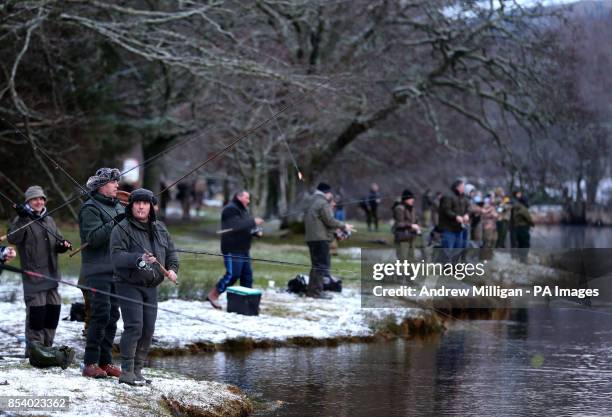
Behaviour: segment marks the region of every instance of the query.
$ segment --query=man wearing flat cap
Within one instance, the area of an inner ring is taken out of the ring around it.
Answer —
[[[86,244],[81,253],[82,265],[81,274],[85,279],[87,286],[109,293],[115,293],[115,285],[113,281],[113,269],[110,256],[109,243],[113,226],[125,217],[124,209],[117,198],[118,182],[121,176],[119,169],[101,168],[86,182],[90,197],[82,206],[79,213],[79,223],[81,242],[82,246]],[[112,348],[116,331],[116,323],[120,317],[117,299],[98,292],[93,292],[89,295],[91,302],[91,312],[85,351],[83,375],[87,377],[102,378],[109,376],[119,377],[120,369],[112,364]]]
[[[330,185],[324,183],[320,183],[312,197],[309,207],[305,213],[304,221],[305,223],[305,239],[309,248],[312,266],[309,277],[309,281],[306,295],[315,298],[322,298],[326,299],[331,298],[323,293],[323,288],[324,276],[329,275],[330,261],[330,244],[334,237],[334,232],[338,229],[342,229],[348,231],[353,231],[353,226],[337,220],[334,217],[331,203],[333,196]]]
[[[28,188],[25,193],[25,202],[15,207],[18,215],[13,221],[9,230],[8,241],[16,246],[21,262],[21,268],[26,271],[38,273],[46,277],[37,277],[24,273],[22,279],[26,309],[26,356],[29,356],[29,348],[35,343],[49,347],[53,345],[54,338],[59,321],[61,306],[61,300],[58,290],[58,282],[48,278],[61,279],[58,260],[58,253],[65,253],[72,245],[64,239],[51,216],[46,215],[46,196],[43,189],[36,185]],[[32,219],[36,221],[25,227]]]
[[[165,225],[157,220],[154,207],[157,203],[157,199],[150,190],[140,188],[132,191],[126,210],[126,217],[112,231],[110,243],[111,256],[118,294],[124,298],[119,300],[124,324],[124,330],[121,336],[120,348],[121,354],[121,374],[119,382],[131,385],[141,385],[148,382],[141,373],[152,341],[157,313],[157,287],[163,282],[165,277],[176,283],[179,264],[179,260],[172,240]],[[166,276],[164,270],[168,271]]]

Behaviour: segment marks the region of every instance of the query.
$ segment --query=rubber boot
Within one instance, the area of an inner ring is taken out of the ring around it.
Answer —
[[[144,361],[140,360],[135,360],[134,365],[134,374],[137,381],[139,381],[143,382],[147,384],[151,384],[152,380],[144,378],[142,374],[142,370],[144,366]]]
[[[124,383],[133,386],[140,386],[144,384],[142,381],[138,381],[134,373],[134,360],[122,360],[121,365],[121,374],[119,378],[119,383]]]
[[[220,295],[215,285],[209,292],[206,299],[207,299],[215,309],[222,310],[222,306],[219,304],[218,299]]]

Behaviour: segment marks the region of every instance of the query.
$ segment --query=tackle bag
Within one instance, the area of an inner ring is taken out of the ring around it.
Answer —
[[[29,361],[32,366],[39,368],[45,368],[58,366],[65,370],[73,362],[75,355],[75,350],[67,346],[53,347],[48,347],[43,345],[38,342],[33,342],[29,344],[28,356],[29,354]]]

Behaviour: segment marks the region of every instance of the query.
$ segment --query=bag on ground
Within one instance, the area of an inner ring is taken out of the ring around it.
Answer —
[[[39,368],[45,368],[58,366],[65,370],[73,362],[75,355],[75,350],[67,346],[53,347],[48,347],[36,342],[32,342],[29,346],[29,361],[32,366]]]

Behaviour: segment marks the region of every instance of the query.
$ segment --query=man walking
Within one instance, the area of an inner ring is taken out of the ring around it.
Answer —
[[[115,293],[115,285],[113,281],[113,268],[110,256],[109,243],[112,229],[116,222],[120,221],[125,217],[124,209],[117,198],[118,182],[120,175],[119,169],[101,168],[87,182],[87,188],[91,191],[90,197],[82,206],[79,215],[79,221],[81,244],[86,245],[82,251],[82,266],[81,273],[85,279],[88,286],[107,293]],[[116,331],[116,323],[120,316],[117,299],[100,292],[91,292],[91,312],[85,351],[83,375],[87,377],[102,378],[109,376],[120,377],[120,369],[112,364],[112,348]]]
[[[261,236],[261,231],[257,228],[262,225],[264,220],[258,217],[254,218],[249,214],[248,209],[250,202],[250,195],[245,189],[235,194],[231,202],[223,209],[221,219],[221,227],[224,232],[221,236],[221,251],[223,255],[226,273],[209,293],[207,299],[215,309],[222,309],[218,301],[219,295],[226,291],[227,287],[233,285],[239,278],[241,286],[252,288],[252,280],[253,282],[250,254],[251,241],[253,236]]]
[[[329,275],[330,261],[330,242],[333,240],[336,229],[343,229],[347,231],[354,231],[353,226],[337,220],[333,217],[333,211],[330,203],[333,197],[330,186],[325,183],[320,183],[312,197],[310,205],[305,214],[305,239],[309,248],[312,267],[310,273],[308,286],[306,295],[310,297],[328,299],[332,297],[323,294],[323,276]]]
[[[46,215],[46,202],[47,198],[42,188],[36,185],[28,188],[25,193],[25,204],[15,206],[18,215],[13,221],[9,230],[8,242],[16,245],[21,262],[22,269],[57,279],[61,278],[58,261],[58,253],[64,253],[73,246],[62,237],[52,217]],[[59,320],[61,305],[61,300],[58,290],[58,282],[44,277],[35,277],[24,273],[22,277],[26,315],[25,331],[26,337],[26,356],[29,356],[29,350],[35,342],[48,347],[52,347]],[[26,227],[22,227],[33,220],[37,220]]]
[[[179,264],[177,253],[168,231],[164,224],[156,220],[154,207],[157,203],[157,199],[149,189],[137,189],[131,193],[126,210],[126,217],[111,231],[110,248],[117,293],[124,298],[119,300],[124,326],[120,344],[121,358],[121,374],[118,381],[131,385],[141,385],[148,382],[142,375],[142,370],[152,342],[157,313],[157,288],[164,280],[166,269],[168,279],[176,283]]]

